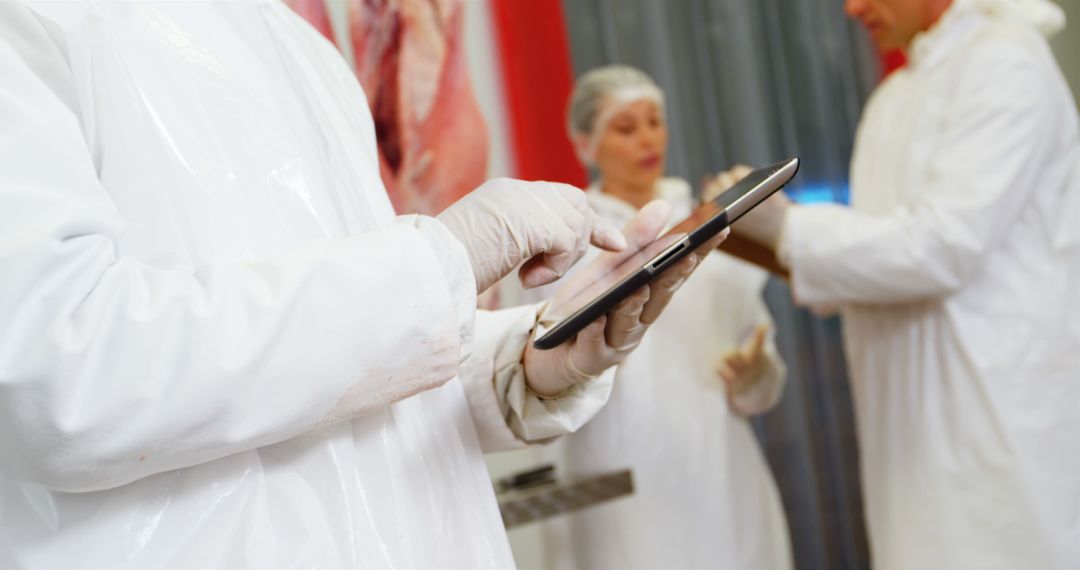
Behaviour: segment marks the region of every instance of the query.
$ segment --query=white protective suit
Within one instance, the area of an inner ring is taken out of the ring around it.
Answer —
[[[556,462],[560,477],[579,477],[632,468],[635,490],[633,495],[555,519],[547,525],[547,546],[557,568],[725,568],[781,570],[792,566],[788,532],[778,490],[749,422],[730,410],[722,380],[716,370],[724,354],[746,341],[758,325],[773,322],[761,295],[768,274],[723,253],[713,253],[704,259],[635,350],[618,369],[609,404],[579,431],[556,442],[544,454]],[[770,337],[765,350],[769,362],[766,374],[736,402],[739,409],[754,415],[768,410],[779,401],[787,371]],[[656,197],[673,204],[672,223],[685,219],[695,204],[689,185],[681,179],[667,178],[658,181]],[[588,192],[590,204],[598,214],[621,227],[637,212],[634,207],[591,186]],[[525,294],[528,300],[548,295],[543,289]]]
[[[536,307],[474,315],[475,287],[465,250],[438,221],[418,216],[396,219],[379,178],[373,124],[361,89],[333,46],[279,2],[8,4],[0,7],[0,567],[510,567],[513,563],[481,451],[501,449],[575,429],[600,407],[610,389],[610,376],[587,382],[557,401],[540,401],[525,392],[519,360],[536,316]]]
[[[794,294],[804,304],[841,307],[858,424],[864,490],[873,560],[876,568],[1080,568],[1080,267],[1077,234],[1080,229],[1080,151],[1075,105],[1043,36],[1000,2],[957,0],[933,28],[914,39],[907,67],[889,76],[868,101],[859,129],[851,169],[852,208],[829,206],[795,207],[787,216],[780,253],[791,264]]]

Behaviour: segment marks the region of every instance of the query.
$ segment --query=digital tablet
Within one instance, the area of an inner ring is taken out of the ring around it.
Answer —
[[[799,169],[799,159],[793,158],[788,160],[754,171],[715,199],[700,206],[688,217],[662,236],[633,256],[627,259],[596,283],[588,287],[560,307],[555,308],[558,313],[570,314],[533,343],[536,349],[551,349],[572,338],[585,327],[614,308],[625,299],[712,238],[758,204],[788,183]],[[681,240],[675,237],[685,233]]]

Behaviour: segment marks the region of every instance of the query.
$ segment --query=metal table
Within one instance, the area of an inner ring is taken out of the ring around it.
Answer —
[[[497,498],[505,527],[508,529],[632,494],[634,490],[631,470],[622,470],[615,472],[582,479],[563,481],[554,481],[526,488],[509,490],[498,494]]]

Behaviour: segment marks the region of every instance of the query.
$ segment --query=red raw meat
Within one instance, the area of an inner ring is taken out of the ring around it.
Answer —
[[[368,95],[375,121],[383,179],[397,212],[435,214],[484,181],[487,167],[488,138],[485,124],[473,94],[466,66],[463,38],[463,3],[453,0],[352,0],[349,5],[350,27],[357,76]]]
[[[367,95],[375,123],[382,179],[398,213],[436,214],[484,181],[487,167],[488,135],[471,87],[463,45],[463,3],[458,0],[350,0],[348,7],[350,31],[356,66],[356,74]],[[334,35],[324,0],[286,0],[287,4],[333,42]]]

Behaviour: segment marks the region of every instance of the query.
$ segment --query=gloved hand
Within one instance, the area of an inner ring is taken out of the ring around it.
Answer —
[[[727,171],[719,173],[711,178],[707,177],[703,182],[703,186],[701,194],[701,201],[706,202],[711,201],[751,173],[754,170],[748,166],[741,164],[737,164]]]
[[[728,402],[737,413],[742,413],[735,404],[738,396],[748,391],[764,378],[769,366],[768,359],[764,349],[765,343],[769,329],[768,325],[762,324],[756,328],[754,334],[742,347],[734,349],[726,353],[717,367],[717,372],[724,382]]]
[[[472,265],[478,293],[484,292],[524,260],[519,276],[524,287],[531,288],[549,283],[561,277],[586,251],[590,244],[609,251],[621,251],[626,245],[624,237],[613,225],[597,216],[589,207],[584,192],[569,185],[544,182],[528,182],[504,178],[489,181],[451,205],[437,217],[464,245]]]
[[[727,235],[725,231],[667,270],[660,276],[625,300],[609,313],[583,329],[575,338],[551,350],[536,350],[528,343],[523,357],[525,378],[530,389],[541,397],[556,398],[574,385],[596,376],[611,366],[621,363],[638,345],[647,328],[657,319],[675,292],[696,267],[699,259],[716,248]],[[637,256],[642,264],[665,247],[685,236],[677,235],[656,242],[672,211],[670,205],[660,200],[646,205],[623,229],[628,246],[623,252],[601,254],[558,291],[540,319],[541,324],[553,324],[577,308],[570,300],[589,299],[611,286],[604,277],[625,260]]]
[[[778,191],[751,210],[731,226],[734,233],[775,249],[779,244],[786,215],[791,202],[782,191]],[[706,182],[702,194],[702,199],[706,201],[713,199],[753,171],[749,166],[737,165]]]

